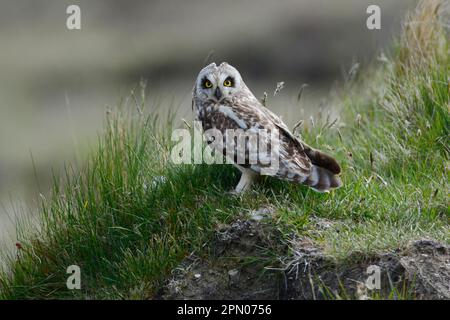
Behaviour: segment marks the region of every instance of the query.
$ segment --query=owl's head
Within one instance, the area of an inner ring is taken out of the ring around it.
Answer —
[[[214,63],[209,64],[199,72],[194,89],[197,97],[203,100],[210,100],[216,102],[230,98],[241,89],[241,85],[243,84],[240,73],[232,66],[225,62],[223,62],[218,66]]]

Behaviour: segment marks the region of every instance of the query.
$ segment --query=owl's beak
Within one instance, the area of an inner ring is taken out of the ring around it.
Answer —
[[[219,87],[216,87],[216,89],[214,93],[215,98],[216,96],[217,101],[219,101],[221,99],[222,95],[221,91],[220,91]]]

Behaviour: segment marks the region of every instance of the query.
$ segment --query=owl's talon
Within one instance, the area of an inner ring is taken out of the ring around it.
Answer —
[[[240,192],[235,189],[231,190],[226,193],[233,196],[238,196],[242,195],[242,192]]]

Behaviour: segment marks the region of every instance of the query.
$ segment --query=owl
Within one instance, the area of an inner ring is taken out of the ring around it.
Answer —
[[[194,86],[192,104],[195,114],[196,121],[200,122],[204,132],[215,130],[220,132],[222,137],[206,138],[216,151],[222,154],[241,171],[242,175],[233,193],[241,193],[247,191],[258,177],[263,174],[269,175],[279,179],[308,186],[316,191],[325,192],[342,185],[339,175],[342,169],[334,158],[309,146],[293,134],[278,116],[262,105],[246,85],[237,69],[223,61],[219,66],[212,63],[202,69],[199,73]],[[246,135],[252,133],[258,135],[263,144],[258,144],[259,147],[270,141],[269,145],[265,148],[255,148],[256,139],[244,139],[244,143],[237,143],[240,134],[229,135],[230,131]],[[272,170],[266,170],[270,164],[267,160],[269,153],[271,158],[275,157],[277,166],[272,166]],[[214,139],[221,139],[219,143],[212,143]],[[255,157],[254,150],[261,156]],[[259,150],[264,149],[265,154]]]

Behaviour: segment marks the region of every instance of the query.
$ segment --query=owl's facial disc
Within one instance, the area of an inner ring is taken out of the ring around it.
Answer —
[[[215,64],[211,64],[201,70],[198,78],[197,87],[197,93],[203,99],[218,102],[231,98],[234,94],[240,90],[241,82],[241,78],[239,72],[233,67],[223,62],[218,68]]]

